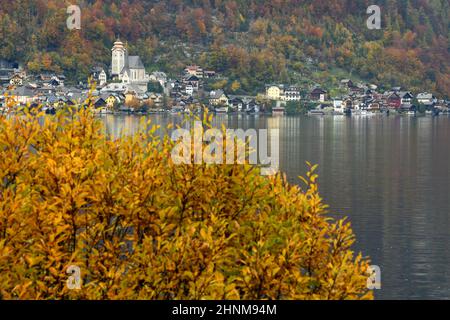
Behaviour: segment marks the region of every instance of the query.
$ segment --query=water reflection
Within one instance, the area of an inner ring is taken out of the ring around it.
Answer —
[[[280,166],[292,183],[299,183],[298,177],[306,172],[305,160],[319,164],[320,190],[325,202],[329,204],[331,214],[338,217],[349,216],[357,237],[356,250],[370,256],[373,264],[380,265],[382,273],[382,289],[376,292],[377,298],[388,299],[443,298],[450,299],[450,220],[449,186],[450,164],[450,118],[444,117],[322,117],[273,117],[240,115],[234,116],[220,115],[214,118],[214,126],[219,127],[223,124],[229,128],[280,129]],[[123,128],[130,133],[139,128],[140,117],[107,115],[103,118],[108,129],[117,136]],[[169,123],[180,124],[183,117],[172,115],[151,115],[152,121],[164,127]]]

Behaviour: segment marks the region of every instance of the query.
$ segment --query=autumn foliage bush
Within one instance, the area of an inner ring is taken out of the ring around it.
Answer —
[[[326,208],[319,195],[313,166],[300,187],[288,184],[284,175],[280,174],[270,177],[260,176],[258,167],[247,165],[175,165],[171,160],[172,141],[155,133],[157,127],[146,122],[136,134],[112,138],[107,135],[103,124],[87,110],[42,117],[28,112],[0,117],[0,298],[7,299],[362,299],[372,299],[372,293],[366,289],[368,260],[350,250],[355,236],[345,220],[334,221],[326,215]],[[73,264],[81,269],[82,288],[72,291],[67,285],[67,268]]]

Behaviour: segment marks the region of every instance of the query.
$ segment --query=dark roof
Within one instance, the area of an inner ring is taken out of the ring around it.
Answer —
[[[0,78],[5,80],[9,80],[11,75],[12,75],[13,72],[9,70],[1,69],[0,70]]]
[[[58,102],[58,98],[55,96],[52,95],[47,97],[47,102],[52,103],[56,102],[57,100]]]
[[[398,93],[401,98],[404,98],[406,96],[411,96],[409,97],[413,98],[413,96],[411,92],[401,91],[403,92],[400,92]]]
[[[131,76],[130,71],[130,69],[145,69],[144,65],[143,65],[142,61],[139,56],[128,56],[125,60],[125,64],[122,70],[121,69],[121,74],[125,72],[127,72],[128,76]]]
[[[199,78],[197,76],[193,75],[190,75],[183,80],[188,81],[199,81]]]
[[[212,91],[210,94],[210,99],[219,99],[223,94],[224,96],[224,91],[220,89],[218,90]]]
[[[101,71],[105,69],[99,66],[95,66],[91,68],[91,73],[98,73],[103,72]]]
[[[310,94],[321,94],[326,93],[326,91],[320,88],[316,88],[310,92],[312,93]]]
[[[94,105],[97,107],[106,105],[106,101],[102,98],[101,97],[95,101]]]
[[[139,56],[128,56],[128,68],[135,69],[143,69],[145,68],[141,59]]]
[[[22,86],[10,91],[10,95],[15,96],[26,96],[31,97],[35,95],[33,91],[29,88],[25,86]]]
[[[391,92],[388,96],[388,98],[397,97],[395,98],[400,98],[400,95],[395,92]]]
[[[14,62],[12,62],[2,59],[0,59],[0,69],[13,69],[18,68],[18,63]]]
[[[233,103],[243,103],[243,100],[237,97],[236,97],[232,99],[231,102],[231,103],[235,104]]]

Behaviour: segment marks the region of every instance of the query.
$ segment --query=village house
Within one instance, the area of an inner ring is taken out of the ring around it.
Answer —
[[[8,61],[3,59],[0,59],[0,84],[3,84],[8,83],[9,85],[12,76],[19,71],[19,66],[17,63]]]
[[[105,71],[102,67],[97,67],[99,66],[92,68],[90,75],[90,76],[94,82],[95,81],[101,87],[106,85],[107,83],[107,75]]]
[[[406,105],[411,104],[414,97],[412,93],[407,91],[399,91],[398,94],[401,100],[401,104],[405,104]]]
[[[210,79],[215,77],[216,76],[216,72],[211,70],[205,70],[204,73],[204,78]]]
[[[228,96],[223,92],[225,91],[218,89],[220,90],[211,91],[210,94],[209,102],[211,106],[228,106],[229,104],[229,100]]]
[[[104,69],[102,69],[98,77],[100,87],[101,86],[103,86],[107,84],[107,75]]]
[[[242,99],[238,97],[233,97],[235,98],[230,99],[229,104],[231,108],[235,111],[242,111],[244,107],[244,103]]]
[[[281,96],[281,100],[286,101],[300,101],[301,99],[300,89],[298,87],[294,86],[288,86],[284,91],[284,92]]]
[[[383,106],[382,102],[379,100],[374,100],[372,101],[367,103],[367,109],[368,111],[377,112],[382,110]]]
[[[37,77],[38,81],[43,82],[49,82],[52,78],[54,75],[50,73],[42,73]]]
[[[160,84],[163,88],[166,87],[167,81],[167,77],[166,73],[158,71],[154,71],[156,72],[152,72],[149,77],[149,81],[157,82],[161,83]]]
[[[423,93],[419,93],[416,98],[418,102],[427,106],[429,106],[434,105],[437,101],[437,100],[432,93],[425,92]]]
[[[116,106],[121,104],[122,101],[119,95],[114,93],[109,93],[111,94],[101,94],[101,96],[104,100],[106,102],[106,106],[111,109],[112,109]]]
[[[60,79],[56,76],[52,76],[52,78],[48,81],[48,85],[52,86],[53,87],[57,87],[64,86],[64,81]]]
[[[353,87],[354,85],[352,81],[353,80],[347,79],[342,79],[340,82],[340,88],[345,89],[349,89]]]
[[[104,87],[100,90],[103,93],[107,92],[114,93],[124,93],[128,88],[129,87],[125,84],[121,83],[110,83]]]
[[[57,109],[60,108],[62,108],[66,106],[71,106],[75,105],[75,101],[74,103],[71,99],[64,97],[59,97],[61,98],[57,98],[55,102],[53,103],[53,107]]]
[[[194,94],[194,86],[190,84],[186,84],[188,85],[184,85],[184,91],[186,95],[191,96]]]
[[[9,84],[12,76],[14,75],[13,71],[6,70],[2,69],[4,70],[0,70],[0,84]]]
[[[200,79],[204,77],[204,73],[203,69],[199,66],[195,65],[190,65],[192,66],[187,66],[184,70],[184,75],[187,76],[195,76]]]
[[[257,101],[253,99],[252,99],[247,103],[246,104],[246,111],[249,113],[259,113],[261,109],[261,107]]]
[[[284,93],[284,86],[282,85],[266,85],[266,97],[268,100],[279,101]]]
[[[316,88],[312,90],[309,95],[311,100],[314,101],[318,101],[323,102],[327,100],[327,91],[324,90],[320,88]]]
[[[352,97],[348,97],[344,99],[343,99],[341,107],[342,107],[344,111],[348,110],[352,110],[357,109],[358,104],[356,100],[355,101]]]
[[[190,85],[191,86],[192,86],[193,91],[198,91],[200,87],[200,79],[198,76],[194,75],[187,75],[182,79],[182,83],[186,86]],[[192,96],[192,93],[191,94]]]
[[[22,86],[16,88],[12,90],[7,91],[8,96],[12,98],[17,104],[21,105],[25,105],[30,104],[38,99],[38,95],[36,94],[34,90],[33,90],[27,86]]]
[[[350,94],[357,95],[364,95],[365,91],[366,91],[366,87],[361,85],[356,85],[358,86],[353,86],[349,88]]]
[[[95,101],[93,106],[94,106],[95,109],[99,109],[107,107],[107,103],[104,98],[100,97],[98,97]]]
[[[387,96],[386,103],[389,108],[392,108],[396,109],[400,108],[401,104],[402,104],[402,100],[399,94],[395,92],[392,92]]]
[[[333,101],[333,106],[334,112],[338,113],[339,114],[343,114],[345,111],[345,106],[344,102],[342,98],[334,98]]]
[[[9,84],[17,86],[22,86],[23,84],[23,77],[19,74],[17,73],[11,76]]]

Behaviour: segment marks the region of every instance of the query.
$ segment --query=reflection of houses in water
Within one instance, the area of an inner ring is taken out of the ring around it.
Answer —
[[[106,128],[106,133],[114,138],[122,136],[131,135],[135,133],[136,131],[140,129],[140,122],[141,118],[129,115],[122,116],[106,114],[102,118]]]

